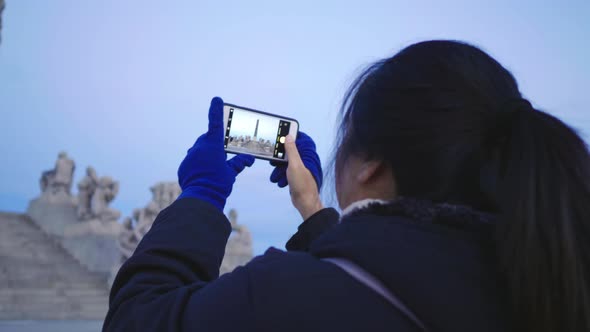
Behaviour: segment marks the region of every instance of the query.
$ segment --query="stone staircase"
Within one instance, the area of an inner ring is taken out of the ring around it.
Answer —
[[[17,320],[68,319],[73,320],[104,319],[108,308],[108,291],[106,282],[103,277],[90,272],[83,267],[51,238],[42,231],[25,215],[0,212],[0,320]]]

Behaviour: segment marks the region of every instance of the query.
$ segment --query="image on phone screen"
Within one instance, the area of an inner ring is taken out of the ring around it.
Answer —
[[[292,122],[297,127],[297,123],[292,120],[287,120],[268,114],[226,105],[227,121],[225,140],[225,147],[227,151],[238,153],[245,153],[269,159],[274,159],[285,160],[285,150],[284,145],[286,137],[292,129]]]

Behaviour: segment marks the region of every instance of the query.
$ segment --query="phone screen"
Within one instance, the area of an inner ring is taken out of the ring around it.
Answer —
[[[240,107],[226,104],[224,107],[224,119],[226,124],[225,145],[225,149],[230,152],[250,154],[264,159],[281,160],[285,160],[285,149],[284,145],[286,137],[290,133],[295,136],[297,132],[298,123],[294,120]]]

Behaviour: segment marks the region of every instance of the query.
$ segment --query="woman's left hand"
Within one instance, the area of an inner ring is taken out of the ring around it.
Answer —
[[[288,135],[285,145],[288,160],[287,164],[272,162],[270,163],[275,166],[270,178],[271,182],[276,183],[282,188],[288,185],[292,202],[305,221],[306,220],[324,207],[320,199],[319,194],[323,179],[321,164],[320,159],[317,153],[315,144],[311,138],[303,132],[299,132],[296,141],[292,136]]]
[[[209,124],[208,131],[197,139],[193,147],[189,149],[186,156],[180,165],[178,171],[178,177],[182,192],[178,199],[189,197],[196,198],[209,202],[222,211],[231,192],[236,177],[240,172],[254,163],[255,157],[248,155],[238,155],[228,160],[224,147],[223,101],[219,96],[212,99],[209,111]]]

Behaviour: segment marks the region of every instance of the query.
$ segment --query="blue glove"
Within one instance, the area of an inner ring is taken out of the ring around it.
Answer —
[[[251,155],[237,155],[228,161],[224,147],[223,100],[217,96],[212,99],[209,111],[209,121],[208,132],[199,137],[193,146],[188,151],[178,170],[178,178],[182,192],[178,199],[190,197],[197,198],[212,204],[222,211],[231,192],[236,177],[244,168],[253,164],[256,159]]]
[[[323,176],[320,159],[316,151],[316,147],[314,141],[306,134],[300,131],[297,136],[296,141],[296,145],[304,165],[310,171],[316,182],[319,192],[323,181]],[[282,188],[288,185],[287,174],[286,176],[287,164],[271,161],[271,165],[275,166],[275,168],[271,174],[270,181],[277,184],[278,186]]]

